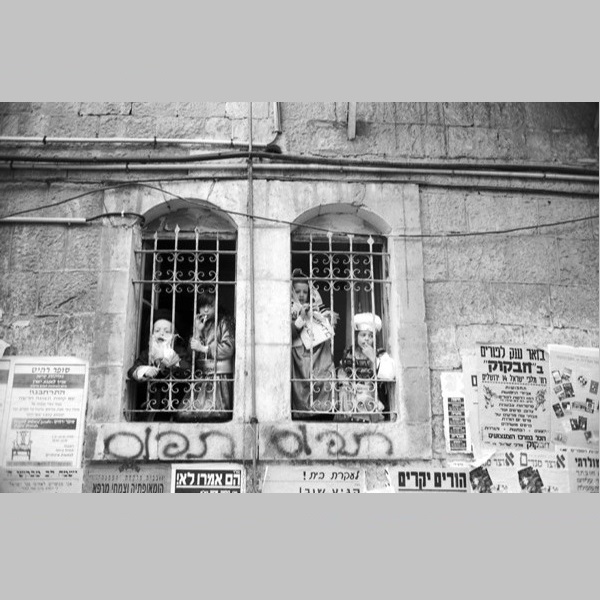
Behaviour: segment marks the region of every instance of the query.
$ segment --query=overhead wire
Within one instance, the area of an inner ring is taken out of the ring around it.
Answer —
[[[411,234],[395,234],[396,238],[408,239],[447,238],[498,235],[545,228],[562,226],[580,222],[598,219],[598,214],[586,217],[505,229],[469,232],[452,232],[444,234],[425,233]],[[5,219],[62,205],[99,192],[126,187],[140,186],[160,192],[182,201],[191,207],[198,208],[198,204],[180,195],[160,187],[145,183],[146,180],[135,180],[96,188],[64,199],[60,201],[41,206],[30,208],[0,216],[0,223]],[[234,216],[285,225],[327,233],[331,231],[329,228],[286,220],[273,218],[219,207],[211,204],[211,210]],[[90,222],[105,216],[125,216],[138,218],[144,223],[145,219],[143,215],[130,211],[126,212],[102,213],[85,219]],[[364,234],[360,232],[351,232],[336,230],[335,233],[339,235],[350,235],[359,236]],[[160,183],[163,180],[151,180]],[[213,182],[210,192],[215,187]],[[357,209],[362,207],[357,204]]]

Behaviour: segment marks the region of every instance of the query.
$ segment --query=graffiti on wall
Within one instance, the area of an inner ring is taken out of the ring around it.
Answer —
[[[142,435],[132,431],[124,430],[112,433],[104,438],[103,454],[105,459],[132,461],[138,460],[147,461],[152,459],[165,460],[189,460],[202,459],[206,457],[230,459],[234,458],[235,452],[235,442],[232,435],[221,431],[211,430],[191,435],[175,430],[156,431],[147,426]]]
[[[294,459],[312,456],[313,451],[321,453],[325,451],[327,457],[338,458],[350,458],[367,457],[375,444],[379,452],[387,456],[393,455],[393,444],[390,438],[381,432],[341,433],[336,429],[323,430],[316,434],[312,443],[309,442],[306,425],[299,425],[297,429],[281,428],[272,429],[268,439],[272,450],[277,454],[286,458]]]

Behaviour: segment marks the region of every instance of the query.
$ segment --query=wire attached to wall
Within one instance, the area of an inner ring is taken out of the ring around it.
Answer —
[[[47,205],[16,211],[0,217],[0,224],[5,219],[63,205],[89,195],[100,192],[134,186],[138,186],[155,190],[182,201],[188,205],[197,208],[198,204],[173,192],[166,190],[162,187],[152,185],[142,180],[134,180],[134,181],[99,187],[64,199]],[[597,220],[599,215],[590,216],[548,223],[491,231],[463,232],[455,232],[444,234],[398,234],[394,236],[403,239],[418,239],[470,237],[478,236],[501,235],[523,231],[529,231],[541,228],[558,227],[586,221]],[[299,223],[282,219],[278,219],[226,209],[213,205],[211,209],[228,215],[241,217],[328,233],[330,229],[313,225]],[[145,222],[143,215],[132,212],[123,212],[109,213],[105,212],[85,219],[91,222],[103,217],[114,216],[125,216],[139,218],[143,226]],[[365,234],[358,232],[335,231],[336,234],[360,236]],[[167,200],[163,201],[168,204]]]

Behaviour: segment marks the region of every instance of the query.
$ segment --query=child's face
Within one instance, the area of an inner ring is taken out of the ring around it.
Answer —
[[[215,314],[215,306],[210,304],[206,304],[199,309],[199,312],[196,318],[197,321],[202,322],[209,320],[213,318]]]
[[[358,346],[362,349],[367,348],[373,348],[373,332],[369,330],[365,330],[357,332],[357,342]]]
[[[309,287],[307,283],[299,282],[295,282],[293,286],[294,291],[296,294],[300,303],[305,305],[308,301],[309,295]]]
[[[155,340],[164,342],[170,339],[172,335],[173,331],[172,323],[170,321],[161,319],[155,322],[153,329],[153,335]]]

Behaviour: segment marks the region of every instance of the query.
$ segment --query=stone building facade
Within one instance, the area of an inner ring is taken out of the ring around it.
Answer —
[[[598,127],[597,103],[231,103],[77,103],[0,103],[0,220],[0,255],[0,338],[10,345],[6,355],[73,356],[89,361],[89,389],[82,465],[125,461],[243,463],[253,490],[259,492],[266,465],[343,464],[367,469],[367,487],[377,487],[387,465],[446,465],[440,373],[462,369],[463,356],[479,341],[544,346],[551,343],[598,347]],[[225,223],[235,243],[235,294],[229,307],[235,322],[234,399],[231,418],[225,422],[161,422],[135,418],[132,384],[127,375],[143,339],[142,249],[150,247],[152,226],[174,234],[175,213],[186,221]],[[384,312],[383,343],[396,364],[386,420],[374,423],[292,420],[290,287],[294,237],[304,224],[323,242],[329,231],[336,236],[356,232],[382,240],[387,256],[387,290],[375,305]]]

